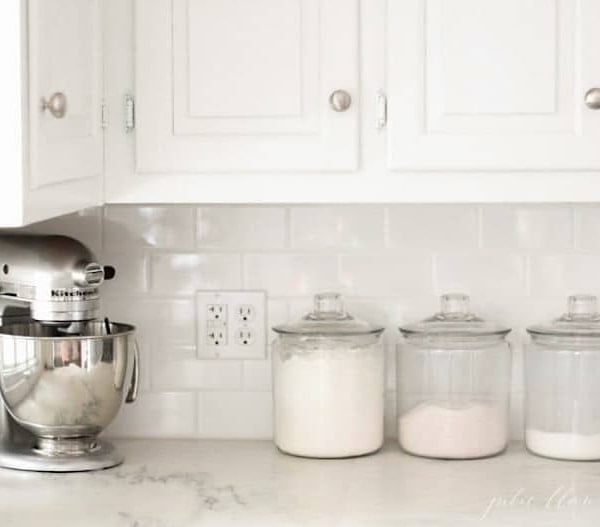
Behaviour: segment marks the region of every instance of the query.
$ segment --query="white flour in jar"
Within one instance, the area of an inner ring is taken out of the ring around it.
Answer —
[[[412,409],[399,418],[399,442],[403,449],[410,453],[426,457],[456,459],[464,459],[484,457],[499,453],[506,447],[508,439],[508,413],[505,406],[501,404],[474,403],[466,406],[454,407],[429,403],[424,403]]]
[[[526,430],[526,445],[529,450],[539,455],[552,458],[575,460],[596,460],[600,459],[600,434],[556,433],[532,429]]]
[[[379,449],[383,443],[384,399],[384,359],[382,350],[369,348],[352,347],[314,350],[286,353],[274,352],[274,365],[275,443],[284,452],[301,456],[321,458],[332,458],[356,456],[373,452]]]

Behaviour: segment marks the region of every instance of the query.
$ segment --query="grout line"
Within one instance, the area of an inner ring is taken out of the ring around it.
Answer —
[[[200,247],[195,249],[183,248],[153,247],[144,246],[132,247],[124,247],[107,251],[109,254],[140,254],[146,251],[150,251],[154,254],[159,255],[233,255],[242,253],[263,255],[280,254],[300,255],[304,254],[313,255],[329,255],[340,251],[352,253],[370,253],[374,252],[388,253],[414,251],[425,253],[431,250],[431,248],[395,247],[391,248],[371,247],[356,247],[339,245],[328,247],[304,248],[300,247],[292,248],[281,247],[263,248],[228,248],[204,248]]]
[[[395,302],[399,301],[398,295],[356,294],[347,295],[348,300],[379,302]],[[197,293],[193,292],[179,295],[157,292],[153,296],[152,300],[163,301],[193,301]],[[283,302],[303,300],[312,300],[313,294],[300,294],[292,295],[278,294],[268,295],[268,300]],[[117,299],[148,300],[148,293],[134,292],[117,293],[112,295],[108,293],[102,297],[113,300]],[[431,293],[426,292],[420,293],[413,292],[408,295],[402,295],[402,298],[406,298],[410,299],[421,298],[424,296],[431,296]],[[236,290],[239,288],[234,288],[230,290]],[[220,288],[213,290],[223,290]],[[200,289],[201,292],[206,289]]]

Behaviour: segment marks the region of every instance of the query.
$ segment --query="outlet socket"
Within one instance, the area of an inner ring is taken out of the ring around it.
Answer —
[[[256,314],[256,309],[254,305],[250,304],[246,304],[244,305],[240,305],[236,306],[235,311],[235,315],[239,323],[244,324],[248,324],[254,321]]]
[[[206,345],[209,347],[220,347],[227,346],[228,342],[228,335],[227,326],[224,324],[213,324],[207,326],[206,341]]]
[[[208,321],[218,321],[227,322],[227,304],[208,304],[206,311],[206,317]]]
[[[252,328],[248,327],[240,327],[236,332],[236,338],[238,345],[246,347],[252,345],[254,341],[254,332]]]
[[[199,291],[196,293],[198,349],[198,357],[204,359],[265,359],[267,355],[266,351],[267,345],[266,341],[267,333],[266,304],[267,297],[265,291]]]

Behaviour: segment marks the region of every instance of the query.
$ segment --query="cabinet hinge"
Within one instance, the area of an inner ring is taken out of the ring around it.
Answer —
[[[125,97],[125,129],[127,133],[131,133],[135,128],[135,100],[133,95],[127,94]]]
[[[382,129],[386,127],[387,123],[387,97],[384,92],[379,91],[377,95],[376,102],[376,125],[377,129]]]
[[[108,124],[108,111],[106,101],[102,101],[101,108],[101,127],[103,130],[107,128]]]

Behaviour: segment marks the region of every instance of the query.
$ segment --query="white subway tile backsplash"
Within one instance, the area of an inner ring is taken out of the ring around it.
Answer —
[[[398,326],[415,322],[431,316],[433,312],[438,312],[440,307],[440,297],[432,291],[428,292],[416,293],[411,296],[398,296],[382,304],[387,313],[388,327],[388,332],[394,335],[399,335]]]
[[[336,254],[267,253],[265,254],[249,254],[245,256],[244,271],[244,284],[247,289],[266,289],[270,295],[281,296],[294,296],[311,294],[320,290],[334,290],[338,287],[337,268],[337,258]]]
[[[197,230],[197,246],[201,248],[243,250],[254,249],[273,249],[284,248],[286,241],[286,215],[284,207],[234,206],[230,207],[216,206],[198,207]]]
[[[133,250],[137,247],[147,247],[185,250],[194,248],[195,228],[195,211],[193,206],[107,206],[105,210],[104,225],[104,246],[108,251],[121,250]]]
[[[344,299],[345,309],[355,317],[369,322],[375,325],[386,327],[392,322],[390,319],[390,313],[392,301],[386,299],[376,298],[355,297],[349,296]]]
[[[575,241],[577,249],[596,251],[600,251],[600,205],[583,205],[577,207],[575,211]]]
[[[162,253],[161,253],[152,254],[151,267],[151,275],[152,289],[155,293],[171,295],[190,295],[199,289],[209,290],[218,289],[239,289],[241,285],[241,264],[240,256],[235,254]]]
[[[269,298],[267,302],[267,342],[269,347],[276,336],[276,333],[271,329],[275,326],[285,323],[289,320],[289,306],[287,300]]]
[[[290,236],[292,248],[300,249],[347,248],[382,248],[384,244],[384,209],[379,206],[305,206],[291,208],[290,217]]]
[[[103,296],[108,296],[113,295],[120,296],[124,294],[145,293],[149,290],[149,271],[148,273],[149,260],[148,256],[144,253],[132,251],[122,252],[113,252],[103,251],[102,256],[102,263],[105,265],[111,265],[117,270],[114,279],[105,282],[102,286],[102,292]]]
[[[596,294],[600,293],[600,254],[543,254],[532,256],[529,263],[529,271],[531,284],[530,292],[533,297],[540,296],[555,296],[584,293],[591,293]]]
[[[202,360],[186,358],[182,359],[173,358],[160,354],[154,354],[152,385],[153,389],[162,391],[169,390],[239,390],[242,386],[242,361],[224,361]]]
[[[268,439],[272,437],[273,424],[272,409],[272,398],[270,392],[243,392],[206,392],[201,395],[198,411],[199,437],[220,439],[224,438],[245,439]]]
[[[202,375],[202,383],[200,387],[206,390],[239,390],[242,386],[242,362],[235,360],[225,360],[219,361],[206,360],[200,361],[200,368]]]
[[[558,205],[490,205],[482,208],[482,246],[488,248],[556,249],[568,249],[573,247],[573,212],[571,207]]]
[[[427,292],[431,291],[432,285],[432,263],[430,254],[424,253],[390,251],[366,252],[359,252],[345,253],[340,256],[340,280],[344,292],[351,295],[368,296],[389,296],[413,294],[418,291]]]
[[[190,438],[196,436],[197,410],[197,394],[190,392],[163,392],[161,393],[141,393],[134,404],[125,404],[116,419],[105,431],[106,437],[161,437]]]
[[[183,347],[194,348],[196,344],[195,323],[195,304],[193,298],[181,299],[118,296],[104,298],[102,302],[103,313],[111,319],[134,324],[137,328],[137,338],[142,348],[146,348],[151,345],[159,352],[168,352],[172,349],[179,349]]]
[[[243,361],[243,390],[252,391],[270,391],[272,387],[272,362],[270,357],[265,360],[258,361],[254,360],[249,360]]]
[[[312,308],[312,294],[326,289],[345,292],[347,310],[356,316],[385,326],[384,343],[387,363],[386,434],[396,436],[395,401],[395,346],[401,339],[398,326],[428,317],[439,309],[439,294],[457,290],[470,294],[474,312],[514,329],[509,338],[514,347],[511,423],[513,437],[522,437],[523,401],[522,359],[527,338],[525,326],[557,317],[565,310],[567,294],[586,292],[600,294],[600,205],[559,205],[430,205],[208,206],[192,205],[112,206],[90,210],[30,226],[26,231],[72,235],[97,251],[102,262],[117,267],[117,278],[102,286],[102,312],[114,320],[135,323],[142,356],[142,392],[136,404],[126,405],[107,433],[114,436],[242,438],[268,438],[272,436],[271,362],[269,349],[264,360],[198,360],[194,292],[199,289],[265,289],[268,293],[268,327],[302,316]]]
[[[566,296],[551,296],[543,294],[533,297],[524,295],[515,297],[504,297],[500,299],[492,296],[485,298],[474,295],[472,299],[474,310],[486,319],[496,321],[512,329],[510,339],[520,346],[527,338],[525,328],[530,325],[550,320],[555,318],[565,311],[566,305]]]
[[[495,296],[499,297],[523,295],[526,291],[525,257],[521,254],[502,251],[471,251],[469,252],[452,252],[436,254],[434,266],[434,280],[436,293],[441,294],[452,292],[463,292],[475,297]]]
[[[289,313],[288,320],[295,321],[304,316],[310,312],[314,309],[314,295],[309,296],[301,297],[294,298],[289,300],[288,304],[289,308]]]
[[[476,206],[468,205],[397,205],[388,207],[388,246],[398,248],[445,249],[476,248],[478,243],[478,210]]]

